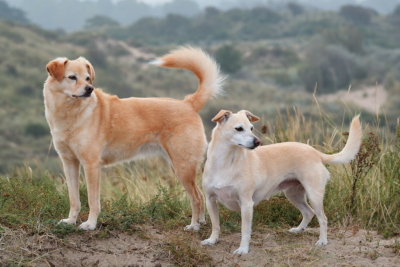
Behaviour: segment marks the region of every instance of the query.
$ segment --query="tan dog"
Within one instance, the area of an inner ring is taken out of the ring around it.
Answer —
[[[207,143],[201,118],[198,114],[209,98],[221,90],[223,79],[219,74],[219,69],[215,61],[199,49],[187,47],[176,50],[165,56],[154,61],[153,64],[165,67],[191,70],[199,80],[198,92],[187,96],[184,101],[164,98],[134,98],[120,99],[116,96],[112,96],[92,87],[95,75],[92,65],[82,57],[70,62],[67,58],[58,58],[46,65],[49,76],[44,85],[45,111],[47,120],[50,126],[55,147],[62,160],[67,181],[70,201],[70,212],[68,218],[61,221],[70,224],[75,224],[80,209],[79,190],[79,166],[82,165],[86,176],[90,211],[88,220],[78,227],[85,230],[95,229],[100,209],[100,190],[99,185],[101,167],[136,158],[160,154],[171,163],[176,174],[189,194],[193,214],[191,224],[185,228],[199,230],[199,224],[205,221],[203,196],[195,182],[197,166],[202,162]]]
[[[282,190],[293,205],[301,211],[303,219],[299,226],[290,230],[291,233],[303,232],[315,213],[320,225],[320,237],[316,245],[327,245],[327,221],[323,208],[323,200],[326,182],[328,181],[330,174],[323,164],[332,163],[347,163],[354,159],[360,147],[362,131],[358,116],[353,119],[347,144],[340,153],[333,155],[326,155],[305,144],[291,142],[262,146],[256,149],[261,143],[252,133],[253,127],[252,123],[260,119],[247,111],[243,111],[233,114],[229,111],[222,110],[213,120],[217,125],[212,132],[212,140],[207,151],[207,159],[203,176],[203,187],[205,191],[207,208],[212,222],[212,233],[209,239],[202,241],[202,245],[212,245],[217,242],[220,230],[217,201],[234,211],[241,211],[242,223],[242,238],[240,246],[234,253],[240,254],[248,253],[250,240],[253,211],[253,206],[277,193]],[[314,209],[310,208],[306,201],[306,194]]]

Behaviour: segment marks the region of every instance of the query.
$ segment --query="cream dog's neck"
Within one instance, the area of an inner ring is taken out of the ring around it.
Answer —
[[[252,152],[244,148],[231,143],[231,142],[225,140],[221,135],[223,135],[217,129],[213,129],[212,140],[209,146],[207,157],[212,161],[210,161],[215,168],[221,167],[225,167],[223,168],[229,167],[238,166],[239,163],[244,163],[241,161],[245,161],[248,153]]]

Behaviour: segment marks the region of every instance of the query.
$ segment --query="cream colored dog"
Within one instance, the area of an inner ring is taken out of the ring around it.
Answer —
[[[209,98],[221,90],[223,79],[219,74],[219,69],[215,61],[199,49],[188,47],[176,50],[152,63],[159,66],[191,70],[199,80],[198,92],[187,96],[184,101],[164,98],[134,98],[120,99],[116,96],[112,96],[92,87],[95,76],[95,72],[91,64],[85,59],[81,57],[70,62],[67,58],[58,58],[48,63],[47,70],[49,75],[44,86],[45,110],[47,120],[50,126],[55,147],[63,163],[70,199],[70,212],[68,218],[60,222],[75,224],[81,206],[79,198],[79,168],[82,164],[86,177],[90,211],[88,219],[78,227],[85,230],[95,229],[100,211],[100,175],[101,167],[136,158],[160,154],[171,163],[176,174],[189,194],[193,214],[191,224],[185,228],[199,230],[199,223],[204,222],[204,197],[195,183],[197,166],[202,162],[207,143],[201,118],[198,114]]]
[[[289,142],[258,147],[261,141],[252,133],[253,129],[252,123],[260,119],[247,111],[243,111],[233,114],[229,111],[222,110],[213,120],[217,124],[212,133],[212,140],[209,146],[203,177],[203,187],[205,191],[207,208],[212,222],[212,233],[209,239],[202,241],[202,245],[212,245],[217,242],[220,230],[217,201],[234,211],[241,211],[242,225],[242,238],[240,246],[234,253],[239,254],[248,253],[250,240],[253,211],[253,207],[263,200],[268,199],[274,194],[282,190],[293,205],[301,211],[303,219],[299,226],[289,231],[293,233],[303,232],[315,213],[320,225],[320,237],[316,245],[327,245],[327,221],[323,208],[323,199],[326,185],[330,174],[323,164],[332,163],[347,163],[354,159],[360,148],[362,131],[358,116],[354,118],[351,124],[348,142],[340,153],[333,155],[326,155],[305,144],[293,142]],[[310,208],[306,201],[306,194],[314,209]]]

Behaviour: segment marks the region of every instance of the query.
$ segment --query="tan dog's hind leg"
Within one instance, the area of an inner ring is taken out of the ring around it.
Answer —
[[[79,195],[79,161],[76,159],[70,159],[61,156],[62,162],[63,162],[64,172],[66,176],[67,183],[70,202],[70,210],[69,215],[67,219],[61,219],[60,223],[62,222],[70,224],[76,224],[76,220],[80,210],[81,206]]]
[[[289,232],[294,233],[296,233],[303,232],[306,228],[308,224],[314,216],[314,212],[308,204],[306,200],[306,193],[303,186],[301,184],[296,186],[295,186],[285,190],[284,192],[289,201],[298,209],[301,211],[303,217],[302,221],[298,227],[290,229]]]
[[[212,225],[212,232],[210,238],[202,241],[201,244],[206,245],[213,245],[218,241],[220,230],[220,224],[218,210],[218,205],[215,198],[207,196],[206,199],[207,208],[211,219]]]
[[[195,182],[196,176],[196,166],[188,166],[184,163],[179,163],[173,160],[172,161],[175,172],[181,182],[188,193],[191,204],[192,211],[192,215],[191,224],[186,226],[185,229],[186,230],[192,229],[196,231],[200,230],[200,225],[198,221],[200,217],[201,210],[202,210],[201,206],[204,205],[203,198],[200,196],[201,194]]]
[[[100,163],[87,163],[83,165],[85,173],[88,193],[89,205],[90,210],[88,220],[80,225],[78,229],[89,230],[93,230],[96,228],[97,220],[101,208],[100,205],[100,178],[101,168]]]
[[[200,228],[200,223],[205,222],[204,207],[204,197],[196,184],[196,178],[197,168],[202,161],[207,144],[205,137],[200,118],[198,120],[199,124],[194,127],[189,127],[186,125],[179,129],[175,129],[176,133],[180,133],[169,138],[171,139],[163,141],[163,146],[169,156],[176,175],[181,182],[188,193],[192,209],[192,215],[191,224],[185,227],[185,230],[193,229],[197,232]],[[182,140],[190,140],[190,142],[182,142]]]

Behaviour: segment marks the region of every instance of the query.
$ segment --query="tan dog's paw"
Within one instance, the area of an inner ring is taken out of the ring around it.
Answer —
[[[195,231],[199,231],[200,229],[200,225],[198,224],[196,225],[187,225],[184,229],[184,231],[191,230],[191,229]]]
[[[233,252],[233,254],[247,254],[249,252],[249,248],[247,247],[240,247],[240,248]]]
[[[219,240],[217,239],[212,239],[211,238],[201,241],[201,244],[204,245],[213,246],[211,245],[217,244],[215,243]]]
[[[96,222],[92,223],[94,222],[92,222],[87,221],[83,223],[77,228],[84,230],[94,230],[96,227]]]
[[[321,239],[319,240],[315,243],[316,246],[321,245],[327,245],[328,243],[328,241],[326,240]]]
[[[66,218],[68,219],[63,219],[58,222],[58,224],[65,223],[73,225],[77,224],[76,223],[76,219],[70,218]]]

